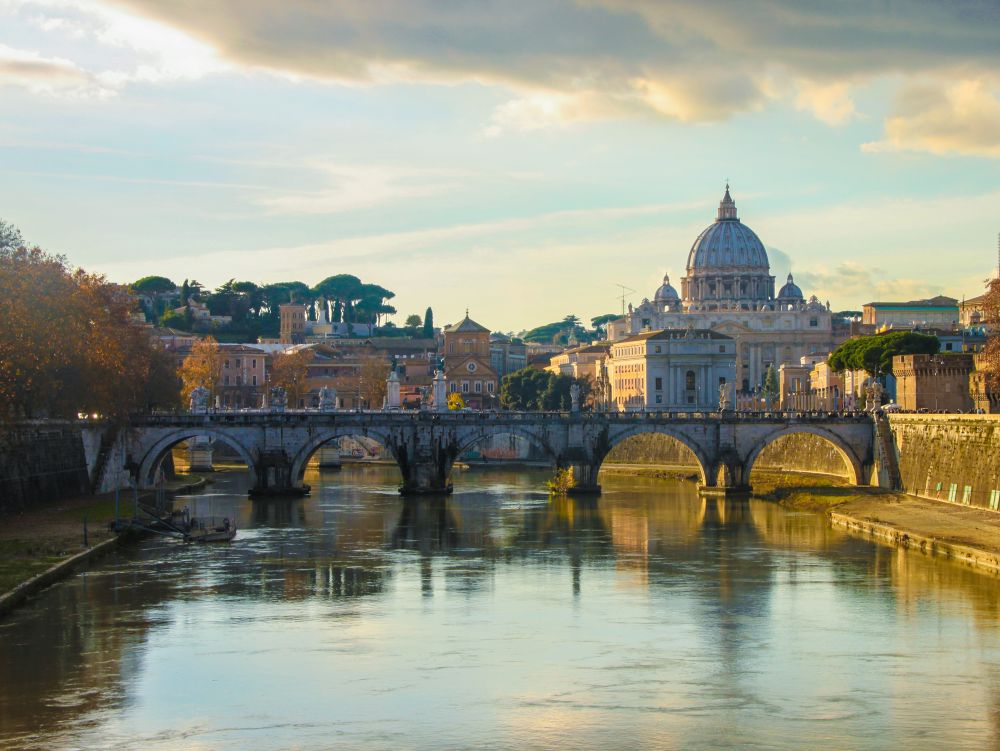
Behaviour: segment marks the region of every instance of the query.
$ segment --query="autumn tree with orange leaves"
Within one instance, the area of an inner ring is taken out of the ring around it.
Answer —
[[[176,405],[178,395],[170,357],[158,350],[145,330],[133,322],[137,304],[126,288],[108,282],[104,277],[68,268],[64,258],[39,249],[3,243],[0,247],[0,329],[0,420],[47,417],[75,418],[79,413],[96,414],[115,421],[124,421],[130,412]]]
[[[1000,278],[989,281],[986,294],[983,300],[983,321],[987,326],[990,333],[983,351],[977,359],[977,369],[985,373],[988,386],[994,392],[1000,389]]]
[[[269,382],[271,387],[281,387],[285,389],[289,408],[298,408],[301,400],[308,394],[308,366],[314,357],[311,349],[300,349],[295,351],[275,355],[272,361]]]

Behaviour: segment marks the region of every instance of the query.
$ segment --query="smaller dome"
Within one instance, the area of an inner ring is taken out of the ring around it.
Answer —
[[[800,288],[794,282],[792,274],[789,272],[786,284],[780,289],[777,298],[781,301],[792,301],[790,300],[800,301],[804,300],[804,296]]]
[[[663,284],[659,287],[654,296],[654,300],[657,302],[678,302],[680,298],[678,293],[674,287],[670,284],[669,274],[666,274],[663,280]]]

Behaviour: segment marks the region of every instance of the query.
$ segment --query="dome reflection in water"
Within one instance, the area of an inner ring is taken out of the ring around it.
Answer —
[[[904,744],[989,747],[997,742],[998,590],[995,579],[956,566],[844,536],[813,514],[793,513],[765,501],[701,500],[693,483],[605,475],[598,500],[550,499],[543,491],[546,472],[477,469],[459,474],[451,497],[402,501],[395,467],[345,467],[341,473],[309,473],[314,495],[303,499],[248,501],[243,475],[223,473],[207,493],[177,501],[237,521],[240,534],[231,546],[188,546],[152,539],[60,584],[0,624],[0,748],[540,748],[893,747]]]

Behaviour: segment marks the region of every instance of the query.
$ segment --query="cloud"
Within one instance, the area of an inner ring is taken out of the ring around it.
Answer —
[[[1000,157],[1000,85],[989,86],[983,79],[971,79],[949,84],[926,84],[908,86],[899,94],[893,113],[885,120],[885,138],[880,141],[864,144],[861,149],[871,152],[894,151],[922,151],[940,155],[955,154]]]
[[[53,94],[68,93],[79,96],[93,95],[102,95],[106,93],[93,77],[69,60],[58,58],[46,58],[36,52],[17,49],[0,44],[0,86],[5,85],[21,87],[37,93]]]
[[[843,81],[830,83],[819,83],[801,80],[798,84],[798,94],[796,98],[796,108],[808,111],[820,120],[830,125],[842,125],[855,118],[857,114],[854,103],[851,98],[849,84]]]
[[[749,9],[738,8],[729,0],[580,0],[539,0],[494,4],[465,1],[444,4],[431,0],[341,0],[336,3],[284,0],[277,14],[272,0],[217,0],[207,3],[148,0],[104,0],[114,6],[184,31],[238,65],[308,78],[356,84],[415,81],[447,84],[472,81],[508,87],[519,95],[499,107],[488,130],[492,136],[511,128],[531,130],[575,121],[643,114],[690,122],[710,122],[760,108],[773,99],[787,100],[829,124],[842,124],[856,115],[850,87],[875,76],[914,75],[960,65],[980,69],[994,68],[1000,59],[995,30],[1000,22],[1000,8],[990,0],[916,1],[905,5],[872,1],[843,4],[806,4],[793,0],[763,0]]]
[[[324,184],[314,189],[272,194],[256,199],[256,203],[272,214],[330,214],[369,208],[397,200],[431,196],[458,187],[455,178],[461,176],[453,171],[394,167],[379,165],[350,165],[328,164],[312,166],[321,173]]]
[[[778,104],[797,108],[834,127],[859,118],[854,91],[876,80],[905,86],[895,112],[886,119],[884,138],[865,150],[920,150],[938,154],[996,152],[997,93],[983,82],[1000,68],[1000,46],[996,42],[1000,6],[993,0],[910,0],[906,3],[863,0],[847,3],[804,3],[799,0],[761,0],[745,7],[726,0],[520,0],[488,4],[473,0],[340,0],[326,4],[308,0],[247,0],[1,0],[46,33],[131,52],[106,70],[74,61],[100,90],[113,93],[130,84],[185,80],[234,69],[355,86],[407,83],[446,85],[472,82],[509,91],[484,127],[488,136],[608,119],[645,117],[706,124]],[[913,82],[951,80],[961,70],[963,84],[939,84],[924,92]]]

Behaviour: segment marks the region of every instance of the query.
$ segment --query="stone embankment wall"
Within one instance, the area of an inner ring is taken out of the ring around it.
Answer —
[[[0,428],[0,513],[20,510],[56,499],[89,494],[92,490],[102,492],[129,485],[128,472],[121,469],[124,464],[124,445],[120,431],[108,432],[106,426],[71,421],[37,420]]]
[[[87,458],[81,428],[72,422],[38,421],[10,427],[0,432],[0,512],[17,511],[36,504],[64,497],[90,493],[90,480]]]
[[[815,435],[803,433],[781,437],[765,448],[757,458],[753,469],[775,471],[795,471],[848,477],[849,470],[841,456],[830,443]],[[695,468],[698,464],[693,454],[680,442],[667,436],[649,433],[638,435],[622,442],[609,453],[604,462],[618,464],[657,464]]]
[[[1000,415],[907,415],[889,415],[904,492],[923,497],[1000,511]]]
[[[815,474],[831,475],[846,478],[850,477],[850,469],[841,455],[829,441],[812,434],[803,433],[784,436],[775,440],[762,450],[755,462],[752,470],[805,472]]]

